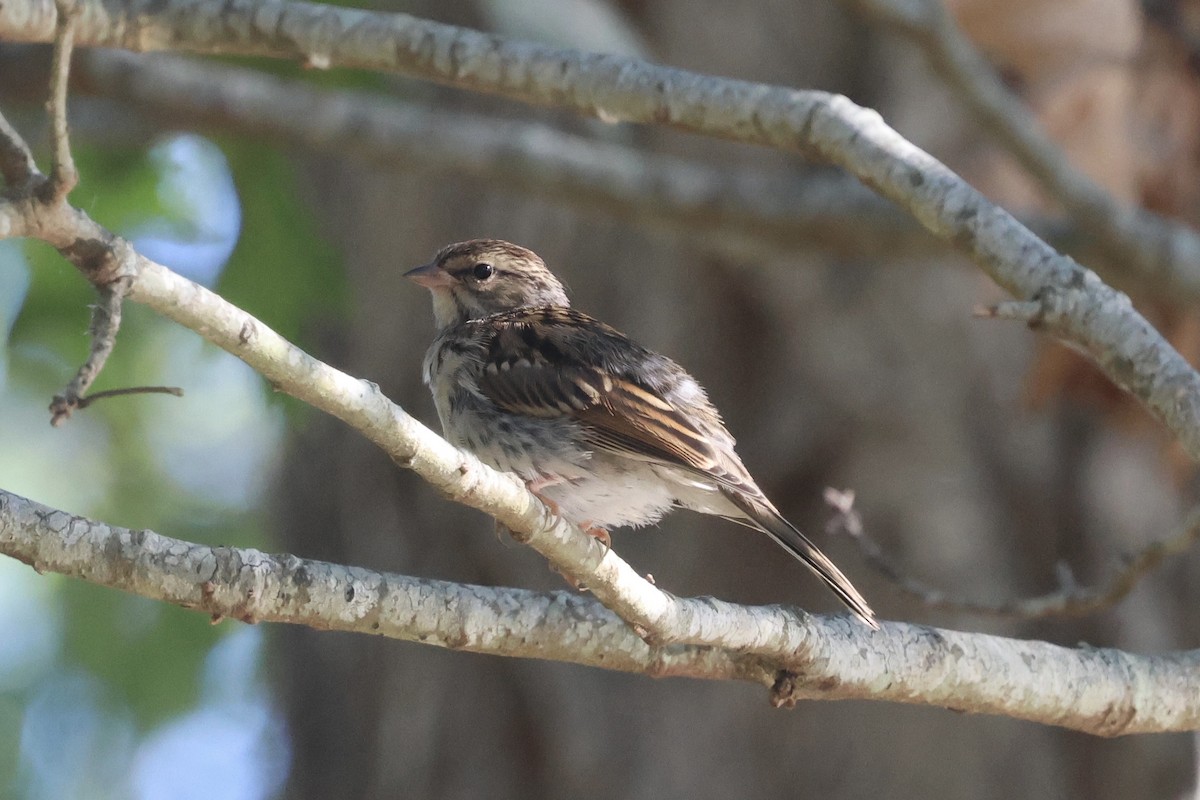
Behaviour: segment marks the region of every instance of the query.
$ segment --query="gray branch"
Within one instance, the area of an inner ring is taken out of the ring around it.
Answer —
[[[938,257],[949,251],[946,243],[929,235],[898,208],[847,177],[826,172],[784,173],[743,167],[733,170],[564,132],[551,126],[515,119],[431,109],[380,93],[327,89],[241,67],[164,54],[140,56],[105,49],[89,53],[74,69],[78,90],[124,101],[137,113],[174,124],[266,137],[285,144],[391,165],[440,169],[482,178],[634,222],[687,233],[691,244],[740,257],[784,250],[817,248],[860,257]],[[1110,253],[1068,220],[1032,219],[1025,222],[1045,240],[1106,263]],[[1172,288],[1157,295],[1176,304],[1191,296]]]
[[[867,18],[911,40],[980,122],[1072,216],[1117,255],[1121,272],[1167,291],[1194,297],[1200,288],[1200,235],[1186,226],[1146,210],[1118,203],[1108,192],[1070,164],[1063,151],[1040,127],[1029,108],[1006,87],[998,74],[960,30],[940,0],[842,0]]]
[[[877,256],[899,252],[918,255],[945,253],[947,248],[892,205],[843,176],[768,173],[764,170],[730,170],[560,131],[546,124],[428,108],[380,93],[326,89],[244,68],[167,55],[139,57],[117,51],[94,51],[76,67],[77,84],[82,91],[123,99],[140,114],[161,117],[170,123],[236,131],[318,151],[330,151],[391,165],[441,169],[502,182],[505,187],[558,198],[625,219],[682,231],[711,247],[746,254],[772,249],[806,247]]]
[[[1010,716],[1106,736],[1200,728],[1200,651],[1158,656],[1140,656],[1107,649],[1073,648],[890,622],[873,633],[842,618],[824,618],[781,607],[740,607],[705,599],[678,601],[706,615],[712,608],[773,636],[750,652],[691,645],[650,646],[600,603],[572,593],[472,586],[389,574],[247,549],[202,546],[142,530],[124,529],[58,511],[0,490],[0,551],[43,571],[52,571],[224,618],[302,624],[320,629],[367,633],[463,651],[559,661],[649,675],[749,681],[773,688],[777,705],[804,699],[875,699]]]
[[[552,48],[411,17],[295,2],[233,0],[164,0],[152,4],[130,0],[82,0],[78,43],[138,50],[166,49],[298,59],[314,67],[343,66],[395,72],[533,103],[556,106],[607,121],[658,124],[702,134],[793,151],[843,167],[880,194],[904,208],[937,237],[953,243],[1016,298],[1049,303],[1056,310],[1045,330],[1090,356],[1114,382],[1140,399],[1176,436],[1189,456],[1200,459],[1200,376],[1123,296],[1069,257],[1063,256],[935,159],[890,129],[876,112],[857,106],[845,97],[714,77],[650,64],[635,59]],[[51,41],[55,21],[50,0],[9,0],[0,6],[0,36],[19,41]]]
[[[57,427],[67,420],[75,410],[85,408],[92,398],[84,396],[103,368],[114,348],[122,317],[122,306],[128,283],[123,279],[118,279],[110,283],[97,286],[98,302],[92,307],[92,319],[89,328],[91,343],[88,356],[61,393],[54,396],[50,405],[51,424]],[[52,181],[50,185],[58,184],[58,181]]]
[[[243,359],[279,388],[344,420],[451,498],[492,514],[569,576],[584,582],[623,622],[581,599],[380,576],[367,571],[225,548],[212,549],[94,523],[0,493],[0,550],[42,570],[51,570],[200,609],[220,617],[284,621],[376,633],[483,652],[561,659],[652,674],[745,679],[772,686],[772,701],[785,705],[801,699],[876,698],[1012,716],[1080,729],[1100,735],[1200,728],[1200,651],[1147,657],[1103,649],[1078,649],[893,623],[874,633],[845,616],[824,620],[781,608],[747,608],[714,599],[675,599],[646,582],[612,551],[561,520],[556,519],[513,477],[493,471],[450,445],[386,399],[373,384],[351,378],[299,350],[262,323],[211,292],[138,255],[78,211],[60,203],[53,214],[26,213],[14,202],[0,200],[0,230],[47,239],[67,255],[106,246],[124,269],[134,272],[128,298],[148,305]],[[650,643],[632,632],[638,627],[651,633]]]
[[[281,389],[344,420],[451,498],[490,513],[564,573],[587,584],[601,602],[652,641],[642,643],[611,615],[603,630],[631,654],[642,652],[651,674],[691,674],[747,678],[771,685],[776,703],[815,697],[870,697],[1015,716],[1102,734],[1200,728],[1200,652],[1144,657],[1110,650],[1078,649],[891,623],[875,634],[845,618],[823,620],[775,608],[753,609],[713,600],[680,600],[653,587],[613,553],[550,513],[514,477],[496,472],[453,447],[385,398],[374,385],[338,372],[293,346],[261,322],[197,285],[142,257],[77,209],[17,194],[0,200],[0,236],[31,236],[48,242],[89,275],[102,268],[130,276],[129,295],[240,357]],[[393,70],[528,101],[561,106],[614,121],[646,122],[802,152],[839,164],[912,213],[925,227],[962,248],[1017,297],[1038,304],[1044,326],[1092,354],[1113,378],[1136,394],[1175,431],[1190,453],[1200,456],[1200,379],[1123,297],[1071,260],[1060,255],[930,157],[900,138],[874,114],[839,97],[708,77],[619,58],[556,50],[414,19],[298,3],[197,0],[128,4],[83,0],[76,41],[142,50],[163,48],[301,58],[313,66],[341,65]],[[0,532],[0,547],[36,566],[130,585],[219,614],[266,620],[299,603],[323,627],[365,603],[355,622],[383,633],[384,610],[399,604],[398,631],[425,611],[433,628],[471,605],[472,588],[422,582],[448,593],[426,592],[424,604],[404,605],[405,589],[372,573],[235,550],[211,550],[91,523],[31,506]],[[49,19],[45,0],[7,0],[0,8],[0,36],[37,40]],[[479,648],[524,630],[490,602],[485,632],[459,620],[446,641]],[[605,611],[574,599],[588,626],[605,620]],[[541,609],[563,595],[518,594],[515,599]],[[578,629],[565,626],[556,638],[568,645]],[[5,495],[0,517],[11,514],[16,500]]]

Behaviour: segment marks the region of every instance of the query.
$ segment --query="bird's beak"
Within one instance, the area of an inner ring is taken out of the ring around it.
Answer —
[[[452,281],[449,275],[439,268],[436,263],[430,263],[415,268],[404,273],[404,277],[408,278],[420,285],[430,289],[445,287],[450,285]]]

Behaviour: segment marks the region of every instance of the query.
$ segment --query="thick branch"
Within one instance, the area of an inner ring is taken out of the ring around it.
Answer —
[[[936,257],[947,252],[947,244],[931,236],[897,208],[846,176],[820,172],[790,174],[746,168],[728,169],[568,133],[544,124],[428,108],[378,93],[323,89],[299,80],[280,78],[251,69],[162,54],[139,57],[118,51],[90,52],[75,68],[78,90],[127,101],[132,111],[175,124],[238,132],[341,156],[350,155],[384,164],[439,169],[489,179],[509,189],[524,190],[635,222],[688,233],[689,244],[741,257],[780,250],[821,248],[855,257]],[[1065,220],[1033,219],[1026,221],[1042,238],[1102,262],[1112,254]],[[1161,298],[1176,303],[1187,299],[1173,290]]]
[[[507,189],[524,190],[569,201],[632,221],[683,230],[706,246],[743,253],[782,248],[824,248],[861,255],[923,255],[945,253],[945,247],[892,205],[843,176],[725,169],[559,131],[549,125],[427,108],[379,93],[330,90],[244,68],[161,54],[139,57],[117,51],[94,51],[76,68],[80,90],[126,100],[137,113],[166,118],[170,123],[230,130],[344,156],[348,154],[380,163],[447,170],[500,182]]]
[[[763,669],[711,648],[688,646],[651,648],[606,607],[591,599],[569,592],[541,594],[523,590],[471,586],[400,576],[246,549],[204,546],[165,537],[151,531],[125,529],[57,511],[0,489],[0,551],[42,572],[50,571],[211,614],[214,618],[295,623],[322,629],[374,634],[449,648],[500,655],[567,661],[629,672],[771,682]]]
[[[795,151],[842,166],[872,188],[909,211],[925,228],[962,249],[1002,286],[1022,300],[1053,293],[1060,297],[1063,312],[1052,333],[1089,354],[1112,380],[1138,397],[1179,439],[1186,452],[1200,459],[1200,377],[1130,304],[1128,298],[1107,286],[1093,273],[1057,252],[937,161],[902,138],[875,113],[839,96],[712,77],[615,56],[588,54],[517,41],[397,14],[383,14],[297,2],[253,2],[249,0],[166,0],[152,4],[111,0],[84,0],[78,38],[81,43],[146,50],[162,48],[292,58],[308,63],[393,71],[533,103],[558,106],[609,121],[662,124],[697,133]],[[44,0],[9,0],[0,7],[0,36],[26,41],[50,40]]]
[[[360,632],[474,652],[562,661],[647,675],[746,680],[773,687],[780,669],[786,672],[787,695],[776,700],[870,698],[1005,715],[1105,735],[1200,728],[1200,697],[1193,688],[1200,679],[1200,651],[1153,657],[1085,647],[1077,649],[887,622],[866,647],[855,639],[868,636],[860,627],[775,607],[720,606],[742,624],[783,632],[771,646],[759,648],[757,657],[699,646],[649,646],[601,604],[578,595],[471,586],[401,576],[237,548],[212,548],[164,537],[149,531],[130,531],[57,511],[0,490],[0,550],[43,571],[53,571],[222,617],[303,624],[322,629]],[[682,600],[707,612],[713,601]]]
[[[1050,645],[892,624],[873,634],[844,616],[820,622],[778,609],[749,609],[716,600],[682,600],[665,595],[645,582],[614,554],[566,523],[547,521],[544,508],[513,478],[490,470],[433,434],[384,398],[374,385],[350,378],[293,347],[261,323],[197,285],[124,248],[136,272],[129,294],[240,356],[279,387],[345,420],[451,497],[493,514],[567,573],[586,582],[602,601],[625,619],[657,632],[664,641],[698,643],[739,654],[736,663],[719,660],[710,651],[669,646],[645,650],[651,674],[700,674],[704,669],[772,684],[778,703],[806,697],[876,697],[1016,716],[1105,734],[1200,727],[1200,700],[1191,689],[1200,675],[1200,653],[1147,658],[1106,650],[1069,651]],[[278,571],[287,575],[288,565],[309,566],[283,585],[261,582],[278,570],[261,554],[203,549],[188,560],[191,547],[133,532],[110,529],[34,508],[0,536],[0,548],[34,565],[141,591],[139,582],[157,560],[168,573],[151,580],[150,596],[201,607],[214,614],[305,622],[335,628],[334,622],[305,605],[293,619],[290,603],[310,603],[317,590],[312,577],[329,567],[284,559]],[[364,612],[349,610],[357,624],[384,626],[375,606],[404,596],[373,574],[352,570],[324,581],[328,593],[318,605],[362,597],[371,603]],[[79,212],[52,228],[100,237],[104,231]],[[544,609],[553,600],[522,593],[512,599]],[[446,641],[485,650],[475,639],[462,639],[461,626]],[[219,574],[212,559],[226,553],[232,565]],[[444,597],[436,596],[420,608],[445,608]],[[215,578],[234,582],[228,594]],[[350,579],[365,574],[369,580],[361,586]],[[157,546],[150,554],[139,551],[147,542]],[[57,528],[56,537],[46,537],[44,527]],[[776,683],[776,669],[783,669],[786,679]],[[403,620],[416,613],[406,605]],[[431,584],[417,581],[411,591]],[[500,623],[493,613],[486,625]],[[770,666],[755,668],[759,658]]]
[[[953,88],[989,134],[995,136],[1074,218],[1093,233],[1124,262],[1120,271],[1162,286],[1167,291],[1194,297],[1200,288],[1200,236],[1185,225],[1115,201],[1107,191],[1071,165],[1063,152],[1039,125],[1029,108],[1006,87],[998,74],[960,30],[940,0],[843,0],[847,5],[911,40],[920,48],[938,74]]]

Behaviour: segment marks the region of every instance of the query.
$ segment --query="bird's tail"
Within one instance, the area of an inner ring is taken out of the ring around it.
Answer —
[[[757,528],[764,532],[818,576],[859,619],[873,629],[880,629],[874,613],[860,593],[834,563],[806,536],[780,514],[766,498],[735,490],[722,492],[747,515],[749,521]]]

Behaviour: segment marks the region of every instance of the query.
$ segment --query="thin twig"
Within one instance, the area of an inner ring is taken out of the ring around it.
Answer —
[[[115,346],[115,339],[120,326],[123,300],[130,288],[130,278],[120,278],[112,282],[98,287],[99,301],[94,307],[89,333],[91,337],[91,348],[87,359],[61,393],[53,398],[49,408],[52,414],[51,425],[58,427],[77,409],[85,407],[90,400],[84,402],[84,394],[99,374]]]
[[[0,113],[0,173],[9,189],[20,189],[28,185],[39,173],[30,149],[18,131]]]
[[[1200,508],[1193,509],[1186,517],[1179,531],[1170,537],[1154,542],[1132,555],[1119,559],[1108,579],[1097,587],[1078,586],[1067,564],[1060,564],[1056,570],[1058,589],[1039,596],[990,602],[955,597],[944,591],[912,577],[895,566],[882,549],[866,532],[859,514],[853,507],[854,491],[826,488],[825,500],[835,514],[826,525],[829,532],[845,532],[856,542],[869,564],[905,593],[934,608],[984,615],[1030,620],[1057,617],[1079,617],[1107,609],[1124,599],[1146,575],[1162,564],[1167,558],[1183,554],[1200,541]]]
[[[58,14],[57,31],[52,59],[50,93],[47,110],[51,120],[53,153],[49,182],[46,186],[46,201],[62,201],[78,184],[78,174],[70,148],[67,118],[67,90],[71,60],[79,11],[75,0],[55,0]]]
[[[48,206],[60,206],[78,183],[79,176],[71,151],[67,119],[68,83],[76,29],[80,12],[76,0],[56,0],[57,19],[47,109],[51,122],[53,154],[49,178],[41,183],[36,192],[40,200]],[[94,400],[117,393],[130,393],[129,390],[116,390],[85,398],[85,394],[101,371],[113,350],[120,325],[123,300],[131,285],[131,277],[118,273],[115,278],[108,272],[93,271],[86,272],[97,288],[99,299],[93,310],[89,331],[91,344],[88,357],[62,392],[54,397],[49,407],[52,425],[59,426],[77,409],[84,408]],[[28,155],[29,163],[23,167],[16,159],[10,170],[16,178],[24,175],[26,183],[36,177],[36,168]],[[29,151],[20,137],[5,124],[0,130],[10,142],[9,149]],[[115,263],[114,259],[102,257],[91,261],[104,264]]]
[[[141,394],[167,394],[182,398],[184,393],[182,388],[169,386],[141,386],[139,387],[130,387],[100,391],[79,399],[77,408],[82,409],[99,400],[111,397]]]

